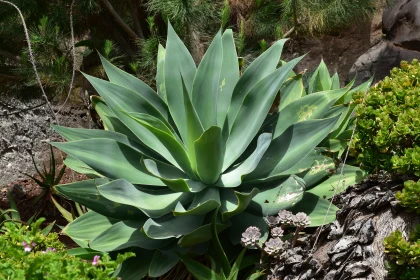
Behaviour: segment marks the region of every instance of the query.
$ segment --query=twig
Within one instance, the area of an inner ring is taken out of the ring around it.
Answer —
[[[20,9],[14,4],[8,1],[4,0],[0,0],[0,2],[8,4],[12,6],[17,10],[22,21],[22,23],[28,47],[29,55],[31,64],[32,64],[36,77],[38,83],[41,89],[42,93],[47,105],[51,111],[54,118],[58,126],[59,122],[50,102],[49,101],[44,89],[39,75],[37,70],[35,58],[33,54],[32,47],[30,40],[29,34],[24,17]]]
[[[75,2],[75,0],[72,0],[71,6],[70,9],[70,20],[71,40],[71,51],[73,59],[72,79],[70,84],[68,93],[66,98],[63,104],[59,110],[58,109],[57,114],[61,112],[61,111],[64,107],[69,99],[70,96],[73,89],[74,79],[75,79],[76,65],[76,61],[75,42],[74,36],[73,19],[73,9]]]

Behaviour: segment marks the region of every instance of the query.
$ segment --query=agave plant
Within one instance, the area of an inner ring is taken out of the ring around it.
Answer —
[[[54,187],[57,192],[91,209],[62,230],[82,247],[108,252],[130,250],[136,252],[137,256],[126,261],[119,272],[122,279],[138,279],[147,274],[154,277],[164,274],[179,261],[179,254],[204,254],[212,237],[212,215],[217,211],[216,229],[218,233],[228,233],[233,244],[239,244],[242,232],[249,226],[258,226],[262,231],[262,240],[266,240],[268,229],[263,217],[294,207],[302,198],[314,227],[321,224],[330,202],[314,194],[304,197],[305,179],[319,157],[325,158],[316,147],[339,128],[343,113],[334,109],[337,102],[349,94],[351,86],[323,90],[306,95],[300,75],[295,75],[292,70],[302,57],[297,58],[278,67],[283,46],[287,40],[277,41],[259,57],[240,75],[232,30],[217,33],[197,69],[189,52],[169,24],[166,48],[159,46],[156,82],[157,93],[144,83],[101,58],[109,81],[85,75],[101,96],[92,98],[94,106],[103,121],[105,130],[94,130],[53,126],[69,142],[52,144],[69,155],[65,162],[73,170],[89,175],[93,179]],[[266,118],[279,90],[281,101],[278,114]],[[332,221],[335,217],[333,210],[326,222]]]

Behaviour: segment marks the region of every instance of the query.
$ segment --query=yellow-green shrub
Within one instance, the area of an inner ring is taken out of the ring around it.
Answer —
[[[358,122],[353,151],[364,168],[370,171],[374,171],[382,169],[390,172],[397,173],[420,176],[420,68],[418,60],[414,59],[411,64],[402,60],[400,68],[395,68],[391,70],[390,75],[371,88],[368,92],[364,103],[361,102],[364,93],[358,93],[354,98],[355,102],[359,103],[357,111]]]

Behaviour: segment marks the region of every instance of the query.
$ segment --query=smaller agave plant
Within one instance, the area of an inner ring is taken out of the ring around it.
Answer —
[[[296,75],[292,70],[303,57],[297,58],[278,67],[283,46],[287,40],[277,41],[240,74],[232,30],[217,33],[197,69],[189,52],[169,23],[166,48],[159,46],[157,70],[157,93],[143,82],[101,58],[109,81],[85,75],[100,95],[93,98],[94,107],[104,123],[105,131],[53,126],[69,142],[52,144],[69,155],[64,163],[74,170],[88,175],[93,179],[54,187],[57,192],[91,210],[65,227],[63,231],[82,247],[107,252],[134,251],[137,256],[124,262],[118,276],[124,279],[138,279],[146,275],[157,277],[169,271],[180,259],[180,254],[203,254],[207,252],[212,236],[212,225],[221,236],[229,238],[233,244],[239,244],[242,232],[250,226],[260,227],[263,241],[267,238],[269,229],[263,217],[276,214],[283,209],[308,212],[313,226],[321,225],[330,202],[322,197],[332,189],[330,183],[306,195],[305,190],[308,184],[313,187],[332,175],[321,167],[326,159],[317,146],[346,130],[349,107],[344,101],[351,93],[351,85],[340,89],[336,79],[319,73],[315,75],[307,95],[302,82],[302,75]],[[266,117],[279,91],[281,101],[277,113]],[[335,217],[333,209],[326,222],[332,221]],[[217,219],[212,222],[215,212]]]

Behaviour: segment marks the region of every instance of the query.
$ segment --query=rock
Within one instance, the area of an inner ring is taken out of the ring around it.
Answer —
[[[374,75],[374,83],[389,75],[389,71],[394,67],[398,67],[402,59],[410,62],[415,58],[420,59],[420,1],[404,0],[399,0],[393,7],[386,9],[383,14],[382,21],[383,31],[386,35],[385,40],[372,47],[365,53],[359,57],[350,70],[347,80],[351,81],[357,74],[356,85],[364,82]]]
[[[357,242],[357,238],[352,236],[345,236],[339,240],[328,254],[331,255],[332,255],[346,251],[350,249],[355,246]]]
[[[2,97],[0,104],[0,112],[4,111],[0,117],[0,129],[1,133],[0,142],[0,188],[21,179],[27,178],[19,172],[27,173],[31,175],[35,175],[35,172],[30,155],[32,153],[38,166],[49,159],[49,146],[41,141],[48,139],[54,141],[61,139],[51,128],[52,120],[51,112],[47,109],[45,105],[33,110],[22,111],[22,109],[33,107],[43,103],[43,99],[22,100],[12,97]],[[88,127],[88,118],[85,110],[82,105],[65,107],[58,116],[61,125],[72,127]],[[62,106],[53,106],[57,110]],[[57,157],[58,162],[61,159]]]
[[[341,280],[357,277],[364,276],[369,273],[371,269],[369,264],[370,263],[361,261],[362,262],[358,262],[348,265],[344,271],[342,275],[339,279]]]
[[[383,32],[386,36],[386,39],[391,41],[405,49],[420,51],[420,2],[411,0],[399,0],[392,8],[388,9],[384,12],[382,20],[383,24]]]
[[[364,244],[370,244],[373,240],[375,236],[375,230],[374,225],[372,219],[369,219],[360,229],[359,233],[357,234],[358,240],[359,243]]]

